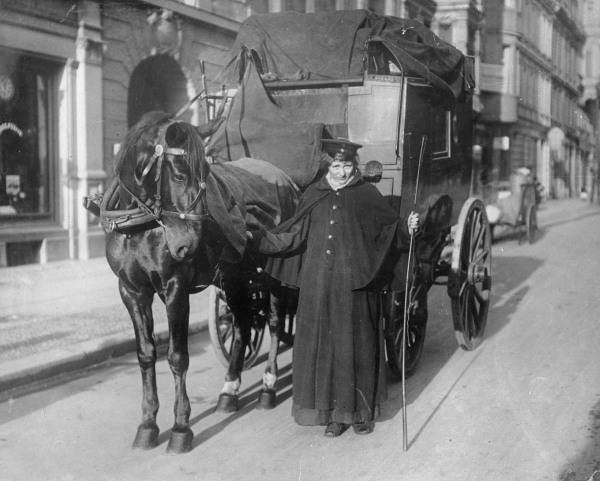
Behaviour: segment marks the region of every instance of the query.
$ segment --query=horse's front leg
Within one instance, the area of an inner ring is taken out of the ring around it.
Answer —
[[[142,420],[138,428],[133,444],[133,448],[147,449],[154,448],[157,444],[159,429],[156,423],[156,418],[159,407],[157,392],[155,367],[156,359],[156,349],[153,337],[153,324],[152,307],[153,293],[135,290],[127,285],[120,278],[119,283],[119,290],[122,300],[128,311],[134,327],[137,346],[137,355],[142,377]]]
[[[167,452],[182,453],[190,451],[192,446],[193,434],[189,426],[191,408],[186,389],[186,376],[189,366],[188,338],[189,318],[190,307],[189,302],[189,295],[179,279],[175,278],[168,281],[165,299],[169,328],[169,344],[167,356],[170,368],[174,377],[175,390],[174,421],[169,442],[167,448]]]

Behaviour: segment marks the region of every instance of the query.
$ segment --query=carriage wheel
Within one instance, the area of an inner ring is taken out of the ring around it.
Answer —
[[[227,304],[224,291],[212,285],[208,287],[209,293],[208,325],[209,329],[209,333],[216,357],[227,368],[230,362],[233,337],[233,315]],[[248,369],[252,367],[256,361],[262,345],[265,329],[265,325],[255,325],[255,323],[251,323],[250,342],[246,349],[244,360],[244,369]]]
[[[458,343],[463,349],[470,350],[474,349],[482,340],[486,324],[490,300],[491,283],[491,233],[483,202],[476,198],[469,198],[462,207],[459,217],[454,240],[451,265],[448,281],[448,293],[451,299],[452,311],[455,333]]]
[[[427,294],[423,287],[411,289],[407,321],[407,328],[405,363],[405,376],[410,376],[415,372],[423,351],[426,330],[427,314]],[[386,315],[385,338],[387,361],[389,367],[394,376],[401,380],[402,376],[402,357],[404,292],[391,291],[387,295],[389,300],[384,303],[387,310]]]
[[[531,244],[535,242],[538,227],[537,224],[537,209],[535,205],[530,205],[527,210],[526,215],[526,230],[528,241]]]

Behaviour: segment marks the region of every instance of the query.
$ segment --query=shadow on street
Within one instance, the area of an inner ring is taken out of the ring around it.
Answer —
[[[502,330],[511,320],[514,313],[529,291],[527,286],[517,287],[522,284],[543,264],[542,260],[521,256],[499,257],[493,259],[493,272],[492,301],[488,316],[485,338],[490,339]],[[439,373],[458,348],[455,339],[449,297],[441,300],[446,305],[440,309],[436,301],[430,310],[424,351],[420,367],[412,377],[407,380],[407,404],[409,405],[417,400],[428,385]],[[388,384],[389,400],[382,408],[381,421],[389,420],[402,413],[401,382],[390,383]],[[481,353],[485,345],[485,339],[483,345],[473,351],[473,357],[448,388],[443,397],[424,423],[410,441],[410,446],[415,442],[463,376]]]

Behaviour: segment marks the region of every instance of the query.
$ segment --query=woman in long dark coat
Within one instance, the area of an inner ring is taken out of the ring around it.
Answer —
[[[364,181],[357,167],[356,151],[360,146],[344,140],[323,141],[324,149],[331,155],[327,175],[308,188],[303,195],[296,216],[273,232],[252,233],[253,241],[260,252],[271,256],[267,269],[270,274],[284,283],[300,288],[293,356],[293,415],[297,423],[303,425],[327,425],[325,435],[338,436],[351,424],[359,434],[372,432],[379,406],[386,396],[384,349],[379,294],[385,270],[389,269],[400,248],[407,246],[409,238],[404,224],[375,187]],[[410,228],[418,229],[418,215],[412,214]]]

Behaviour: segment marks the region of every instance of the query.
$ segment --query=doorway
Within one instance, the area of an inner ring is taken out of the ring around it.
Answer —
[[[175,113],[188,101],[187,88],[187,80],[178,62],[168,54],[159,54],[148,58],[139,63],[132,73],[129,86],[128,101],[128,127],[132,127],[145,113],[156,110],[160,110],[170,113]]]

